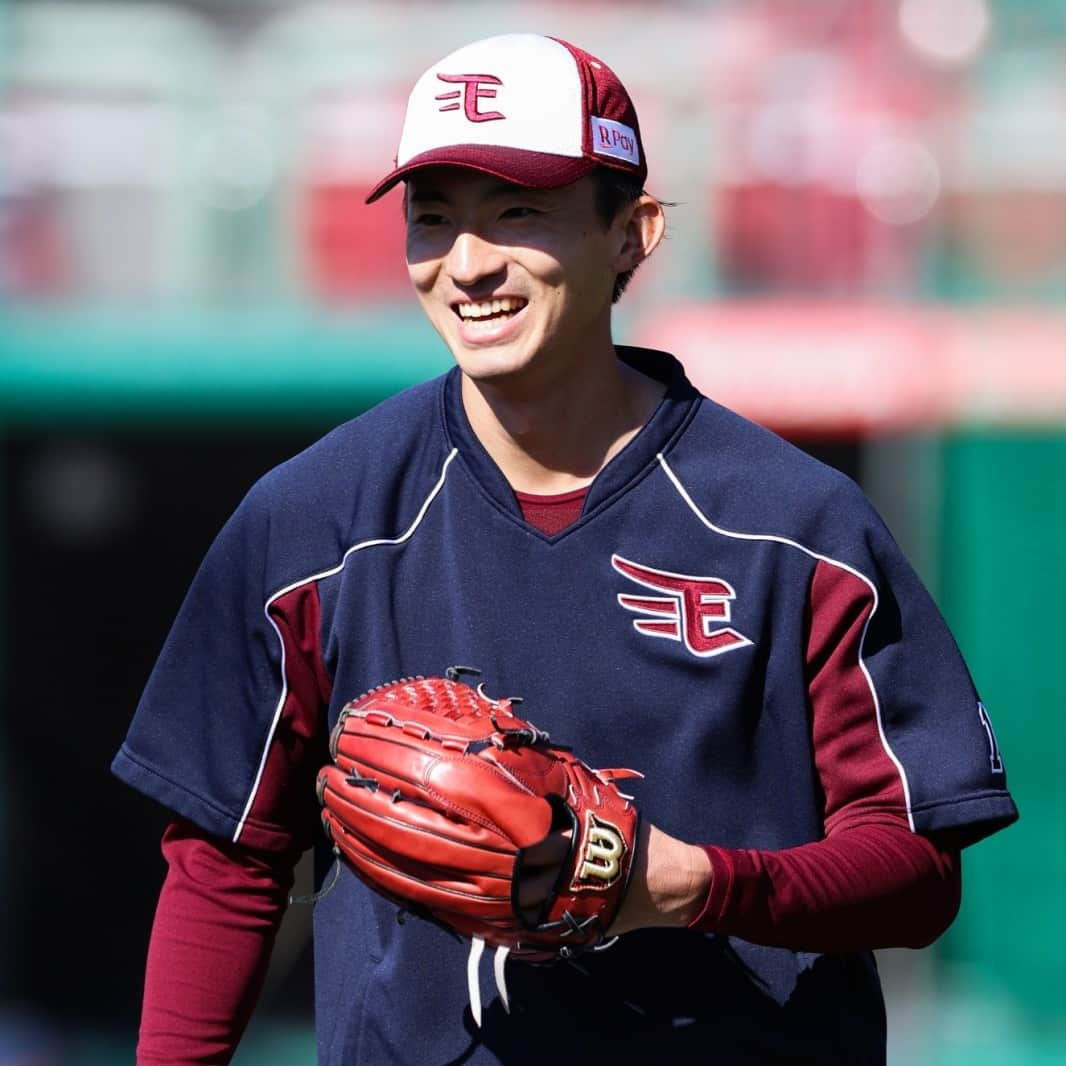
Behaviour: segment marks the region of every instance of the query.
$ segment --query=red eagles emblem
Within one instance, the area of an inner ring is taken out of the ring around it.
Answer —
[[[618,603],[626,609],[646,616],[633,620],[633,628],[642,634],[683,642],[689,651],[696,656],[711,657],[749,645],[753,642],[732,627],[720,624],[731,620],[730,604],[736,597],[735,591],[726,581],[717,578],[683,575],[643,566],[615,554],[610,558],[614,569],[636,583],[667,595],[657,596],[617,595]]]

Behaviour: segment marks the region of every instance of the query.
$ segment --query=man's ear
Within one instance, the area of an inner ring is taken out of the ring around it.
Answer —
[[[621,226],[621,240],[613,267],[619,274],[634,269],[653,252],[663,238],[665,231],[665,213],[661,202],[650,194],[642,193],[634,202],[623,209],[615,223]]]

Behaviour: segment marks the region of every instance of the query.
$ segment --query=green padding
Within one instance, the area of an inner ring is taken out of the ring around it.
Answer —
[[[0,322],[0,417],[6,421],[99,420],[179,420],[298,421],[347,416],[405,387],[441,373],[453,364],[450,355],[421,315],[405,306],[402,310],[328,316],[289,312],[194,314],[6,314]]]
[[[992,717],[1005,758],[1009,784],[1021,811],[1020,823],[966,852],[963,909],[945,944],[948,955],[973,964],[1022,1010],[1049,1018],[1066,1016],[1062,979],[1066,921],[1063,897],[1066,880],[1066,791],[1063,771],[1066,731],[1066,436],[1015,435],[960,435],[946,442],[941,602],[964,651]]]

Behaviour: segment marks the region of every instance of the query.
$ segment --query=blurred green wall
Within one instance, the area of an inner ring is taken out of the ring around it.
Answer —
[[[944,444],[940,600],[988,706],[1005,760],[1008,782],[1021,811],[1020,823],[967,851],[963,909],[942,947],[945,958],[971,966],[992,995],[1004,995],[1039,1021],[1064,1020],[1063,984],[1066,931],[1062,886],[1066,878],[1066,800],[1061,763],[1066,742],[1066,434],[962,432],[949,437]]]

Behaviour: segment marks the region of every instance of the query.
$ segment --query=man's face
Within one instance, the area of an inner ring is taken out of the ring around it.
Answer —
[[[406,197],[407,259],[410,277],[425,312],[469,378],[501,384],[508,382],[536,382],[542,375],[560,371],[594,344],[609,343],[611,297],[625,225],[619,221],[606,228],[595,209],[595,184],[590,177],[555,190],[528,190],[467,169],[441,166],[419,171],[409,180]]]

